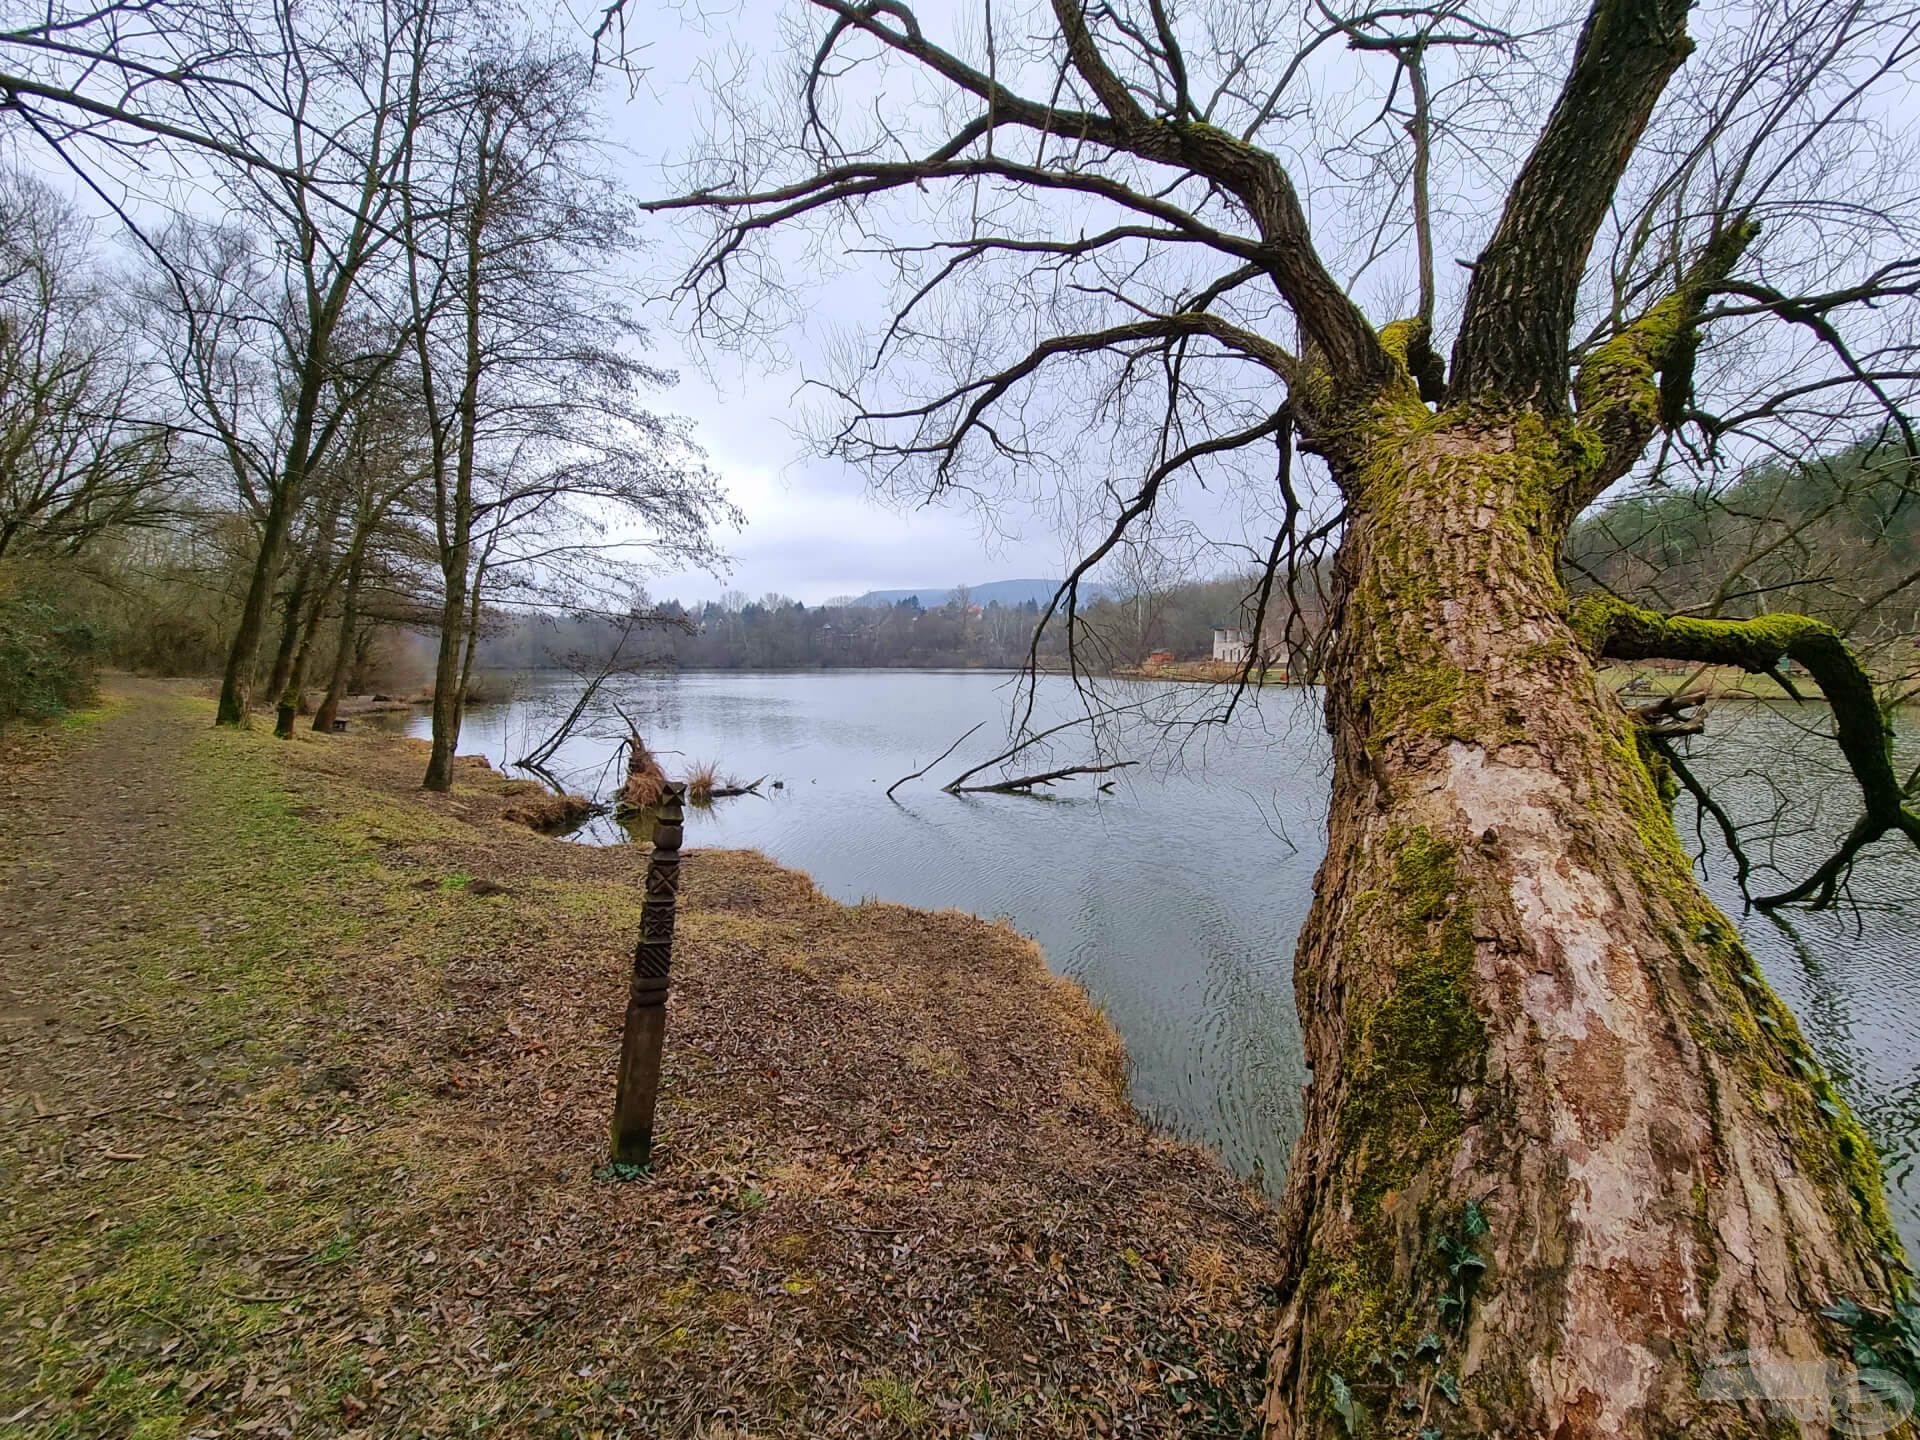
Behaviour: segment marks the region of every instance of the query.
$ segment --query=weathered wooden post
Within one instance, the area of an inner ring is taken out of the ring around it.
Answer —
[[[649,1162],[659,1088],[683,827],[683,786],[669,783],[657,806],[638,943],[635,949],[618,1072],[612,1131],[612,1159],[615,1164],[644,1168]]]

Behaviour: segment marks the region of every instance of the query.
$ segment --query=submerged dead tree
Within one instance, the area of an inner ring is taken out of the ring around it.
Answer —
[[[1696,883],[1641,735],[1596,668],[1609,655],[1809,665],[1831,703],[1869,813],[1840,856],[1787,893],[1821,895],[1873,836],[1917,833],[1865,675],[1838,635],[1777,617],[1679,620],[1611,605],[1575,613],[1556,563],[1574,517],[1640,467],[1793,447],[1899,420],[1913,390],[1913,271],[1883,260],[1912,243],[1918,186],[1883,152],[1861,199],[1877,84],[1916,56],[1910,11],[1755,9],[1695,58],[1685,0],[1595,0],[1575,28],[1525,34],[1452,4],[1366,12],[1053,0],[1049,12],[990,6],[971,50],[939,44],[900,0],[820,0],[798,104],[756,119],[731,94],[726,146],[699,156],[689,193],[660,207],[714,220],[683,287],[710,333],[752,340],[781,274],[768,235],[813,225],[812,255],[880,252],[895,284],[896,311],[834,392],[846,405],[824,443],[898,490],[1013,498],[1034,476],[1137,465],[1099,557],[1184,480],[1279,488],[1271,573],[1294,573],[1301,534],[1338,540],[1324,677],[1335,759],[1326,858],[1294,965],[1312,1083],[1285,1194],[1287,1263],[1264,1422],[1267,1435],[1752,1436],[1804,1433],[1764,1380],[1705,1385],[1736,1356],[1800,1367],[1851,1366],[1849,1316],[1887,1308],[1909,1285],[1872,1148],[1729,923]],[[1378,74],[1382,103],[1345,132],[1317,94]],[[1289,478],[1289,432],[1326,467],[1333,518]],[[1310,225],[1298,175],[1324,190]],[[1505,200],[1486,204],[1487,174],[1504,170]],[[1849,249],[1829,228],[1843,198]],[[1441,264],[1449,239],[1475,260]]]

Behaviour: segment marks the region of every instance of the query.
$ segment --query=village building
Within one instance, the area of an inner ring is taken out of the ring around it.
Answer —
[[[1212,659],[1217,662],[1244,664],[1251,654],[1252,640],[1250,629],[1216,624],[1213,629]]]

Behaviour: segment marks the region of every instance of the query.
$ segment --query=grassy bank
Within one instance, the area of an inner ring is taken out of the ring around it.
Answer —
[[[1190,683],[1239,684],[1243,681],[1242,666],[1229,662],[1201,660],[1197,661],[1175,661],[1151,665],[1116,667],[1112,673],[1121,678],[1175,681]],[[1244,677],[1245,683],[1254,686],[1288,684],[1290,679],[1284,668],[1262,668]]]
[[[1203,1154],[1149,1135],[1121,1098],[1117,1041],[1016,933],[957,914],[828,902],[801,876],[745,852],[694,852],[686,868],[657,1173],[626,1183],[602,1171],[614,1052],[644,855],[568,846],[502,820],[504,782],[472,765],[451,798],[418,792],[419,746],[388,737],[213,732],[205,702],[149,690],[0,777],[23,802],[0,825],[0,956],[4,961],[0,1242],[0,1425],[19,1436],[348,1435],[1238,1435],[1247,1431],[1267,1329],[1270,1217]],[[119,803],[99,778],[119,765]]]

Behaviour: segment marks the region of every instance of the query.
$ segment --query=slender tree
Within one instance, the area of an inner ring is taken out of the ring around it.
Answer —
[[[363,398],[355,408],[352,430],[344,443],[338,462],[349,497],[345,539],[332,582],[341,588],[341,605],[323,699],[314,713],[313,730],[331,731],[343,698],[362,621],[361,602],[370,567],[384,554],[412,549],[420,543],[426,469],[421,420],[411,376],[396,377]]]
[[[812,226],[811,264],[879,262],[898,302],[856,365],[832,375],[824,444],[902,490],[1000,495],[1070,484],[1078,466],[1129,467],[1143,479],[1058,599],[1185,479],[1272,488],[1285,520],[1268,576],[1312,572],[1285,562],[1302,534],[1337,538],[1324,677],[1335,761],[1326,858],[1294,964],[1312,1083],[1285,1194],[1285,1268],[1264,1421],[1267,1435],[1763,1436],[1798,1428],[1769,1397],[1769,1362],[1850,1365],[1850,1318],[1885,1312],[1909,1285],[1872,1148],[1726,918],[1706,899],[1676,838],[1654,750],[1596,671],[1602,658],[1664,656],[1770,670],[1791,657],[1822,687],[1866,809],[1830,863],[1786,892],[1819,896],[1876,836],[1920,833],[1865,673],[1835,630],[1815,619],[1679,617],[1605,598],[1571,604],[1556,563],[1574,517],[1636,472],[1802,443],[1809,396],[1832,418],[1900,427],[1913,389],[1914,175],[1881,120],[1916,54],[1913,14],[1897,7],[1758,8],[1689,32],[1685,0],[1596,0],[1573,24],[1526,32],[1449,5],[1378,10],[1055,0],[1046,14],[991,5],[966,44],[942,45],[901,0],[816,0],[796,102],[760,115],[736,85],[673,210],[715,222],[683,289],[708,333],[752,341],[801,313],[780,236]],[[1331,480],[1330,516],[1294,477],[1294,437]],[[1349,126],[1340,96],[1379,95]],[[1738,1384],[1702,1382],[1750,1353]]]
[[[609,589],[617,577],[594,571],[604,542],[706,564],[714,558],[710,527],[731,512],[680,424],[642,408],[638,394],[672,378],[634,358],[644,338],[606,267],[629,243],[629,207],[605,177],[595,137],[592,66],[583,56],[539,46],[506,47],[490,40],[472,51],[458,90],[462,100],[415,159],[406,194],[412,332],[428,439],[433,525],[443,584],[426,789],[448,790],[485,596],[516,584],[536,591]]]

